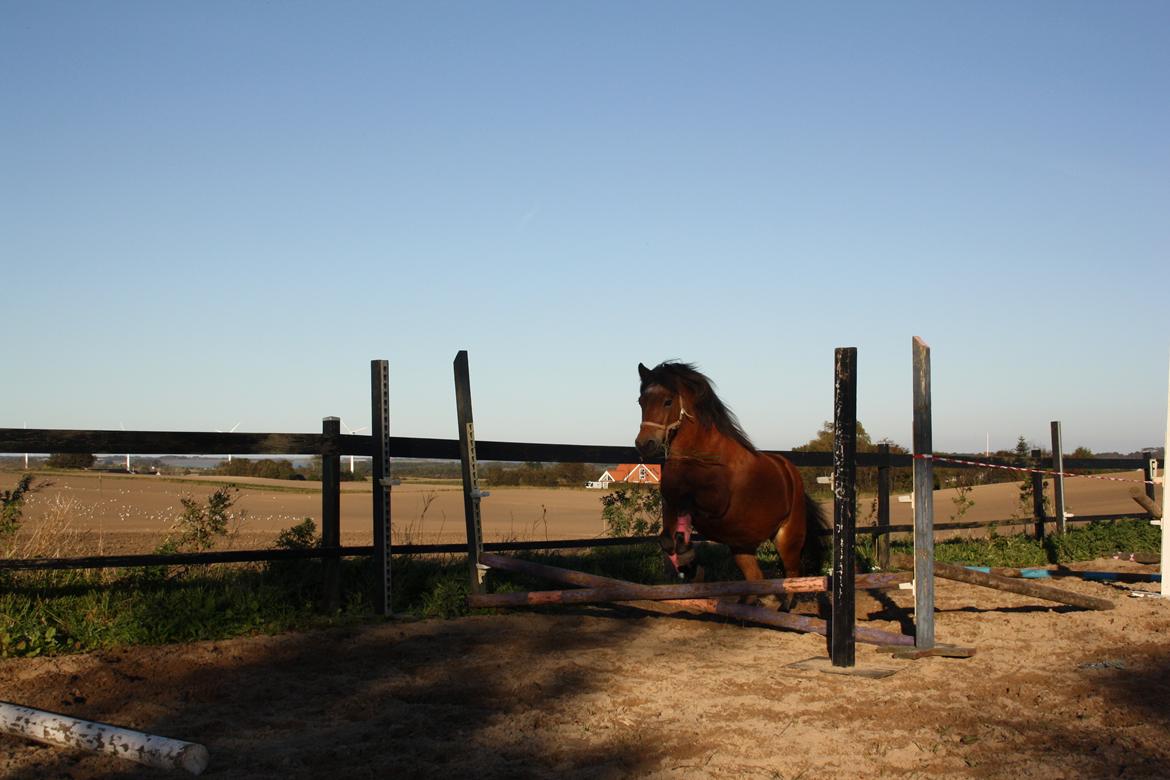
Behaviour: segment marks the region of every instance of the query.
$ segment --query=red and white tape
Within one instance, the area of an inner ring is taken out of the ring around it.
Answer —
[[[1137,484],[1157,484],[1152,480],[1138,480],[1068,472],[1061,472],[1032,468],[1010,466],[960,459],[928,454],[913,454],[914,459],[927,459],[935,461],[960,464],[979,467],[1012,471],[1024,473],[1036,473],[1052,476],[1074,477]]]

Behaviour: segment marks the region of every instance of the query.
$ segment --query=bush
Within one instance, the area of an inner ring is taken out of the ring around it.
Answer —
[[[657,488],[636,486],[613,488],[601,497],[602,515],[606,528],[606,532],[610,537],[647,536],[659,533],[662,527],[662,507],[661,494]]]
[[[0,544],[7,542],[14,536],[19,529],[22,517],[24,496],[33,491],[32,485],[34,477],[30,474],[24,474],[14,489],[0,491]]]
[[[186,495],[180,499],[184,511],[171,530],[178,531],[180,535],[175,539],[169,539],[163,544],[171,551],[206,551],[213,547],[216,539],[229,535],[233,520],[237,526],[243,519],[243,514],[233,515],[230,510],[237,498],[238,490],[234,485],[219,488],[209,495],[204,505]]]

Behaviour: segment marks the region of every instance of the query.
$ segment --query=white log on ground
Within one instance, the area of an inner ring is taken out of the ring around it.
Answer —
[[[210,755],[203,745],[149,734],[104,723],[84,720],[65,715],[0,701],[0,733],[15,735],[50,745],[106,753],[149,766],[164,769],[182,769],[194,775],[202,774],[208,763]]]

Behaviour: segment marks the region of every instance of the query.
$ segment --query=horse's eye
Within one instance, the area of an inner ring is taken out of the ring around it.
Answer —
[[[664,401],[664,407],[670,407],[672,404],[672,400],[674,400],[669,398]]]

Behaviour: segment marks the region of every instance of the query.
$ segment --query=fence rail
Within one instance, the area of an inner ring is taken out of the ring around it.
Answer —
[[[373,436],[332,433],[274,433],[81,430],[0,428],[0,453],[55,452],[130,453],[140,455],[270,455],[373,456],[378,445]],[[304,550],[249,550],[157,555],[123,555],[52,559],[0,559],[0,570],[87,569],[171,565],[254,562],[317,558],[363,557],[376,554],[373,546],[333,546]],[[632,446],[590,445],[488,441],[477,441],[476,448],[480,461],[600,463],[640,462],[641,457]],[[390,458],[459,460],[459,440],[389,436]],[[486,551],[561,549],[628,545],[648,542],[648,538],[597,538],[593,539],[547,540],[483,544]],[[1066,459],[1062,463],[1069,471],[1141,469],[1149,464],[1142,458]],[[855,462],[858,468],[876,468],[887,473],[890,468],[911,468],[912,455],[881,452],[856,453]],[[769,451],[782,455],[802,467],[832,469],[833,452]],[[465,553],[465,543],[418,545],[396,545],[391,549],[394,555]],[[1036,518],[935,524],[936,531],[1037,523]],[[859,526],[856,533],[889,538],[887,534],[912,532],[912,525]],[[953,455],[957,459],[1004,466],[1019,466],[1005,459],[971,455]],[[1069,518],[1074,523],[1133,516],[1129,515],[1101,515]],[[978,470],[980,465],[939,463],[938,468]],[[1038,521],[1053,523],[1055,517]]]

